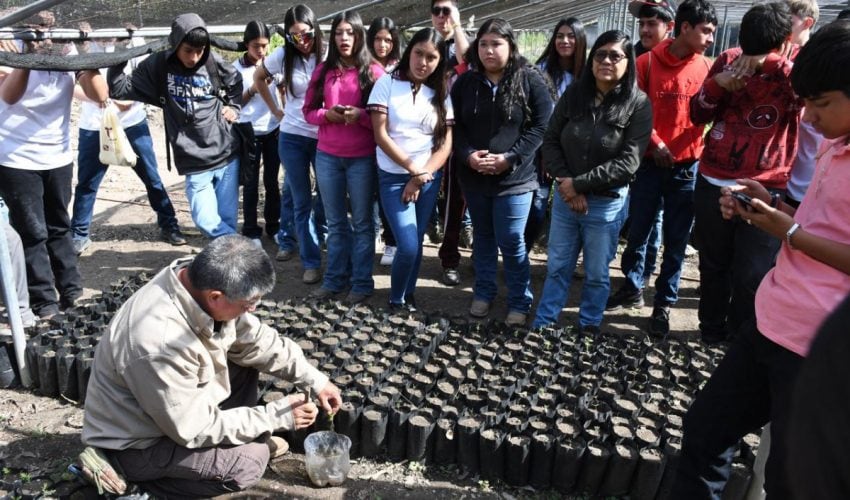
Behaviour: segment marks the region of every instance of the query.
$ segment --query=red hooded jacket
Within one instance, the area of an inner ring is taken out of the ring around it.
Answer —
[[[674,39],[666,39],[636,59],[638,86],[645,92],[651,101],[653,114],[653,130],[648,151],[650,152],[662,143],[666,144],[676,162],[694,161],[700,158],[704,147],[703,138],[705,127],[701,124],[695,125],[690,118],[690,100],[700,89],[711,67],[711,61],[700,53],[681,59],[670,53],[669,48]]]

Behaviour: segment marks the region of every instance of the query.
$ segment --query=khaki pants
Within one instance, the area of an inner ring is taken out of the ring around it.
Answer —
[[[269,450],[262,437],[257,441],[242,445],[223,445],[215,447],[191,449],[179,445],[167,437],[162,437],[154,446],[144,449],[105,450],[111,461],[129,482],[137,483],[146,491],[160,498],[179,498],[210,497],[246,489],[256,484],[262,477],[269,459]],[[257,406],[258,371],[252,369],[240,367],[228,362],[232,392],[231,396],[219,406],[223,410],[244,406]]]

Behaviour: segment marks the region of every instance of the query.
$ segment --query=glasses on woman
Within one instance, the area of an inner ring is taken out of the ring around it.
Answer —
[[[310,43],[314,38],[315,34],[315,30],[311,30],[300,33],[287,33],[286,36],[287,41],[293,44],[303,44]]]
[[[444,6],[434,6],[431,10],[432,15],[436,17],[444,16],[446,17],[450,16],[451,12],[451,8]]]
[[[601,63],[605,62],[606,59],[613,64],[617,64],[627,56],[623,53],[619,52],[615,50],[610,51],[606,50],[597,50],[594,54],[593,58],[596,62]]]

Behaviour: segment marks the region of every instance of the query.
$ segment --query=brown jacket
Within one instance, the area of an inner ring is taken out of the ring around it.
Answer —
[[[82,439],[85,444],[107,449],[147,448],[164,436],[187,448],[249,443],[265,433],[293,427],[292,413],[286,407],[282,411],[260,406],[221,410],[218,405],[230,395],[227,362],[258,369],[320,392],[329,379],[307,362],[300,348],[292,340],[280,338],[276,331],[261,323],[255,316],[246,313],[234,320],[221,324],[219,331],[214,331],[214,321],[200,307],[178,280],[177,273],[190,260],[177,260],[164,269],[127,301],[117,313],[97,347],[86,399]]]

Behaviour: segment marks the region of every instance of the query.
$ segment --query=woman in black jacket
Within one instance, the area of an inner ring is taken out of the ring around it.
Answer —
[[[540,145],[551,112],[554,93],[539,70],[521,57],[511,28],[506,20],[496,18],[484,22],[466,55],[472,70],[460,76],[452,88],[451,94],[456,120],[454,130],[454,151],[462,165],[458,174],[472,220],[474,244],[473,261],[476,277],[470,315],[483,318],[489,314],[490,306],[497,293],[496,276],[498,253],[503,255],[505,280],[508,288],[507,300],[509,313],[505,322],[515,326],[524,325],[532,303],[529,263],[523,234],[534,190],[539,186],[532,161],[535,151]]]
[[[648,98],[636,85],[635,56],[629,36],[622,31],[614,30],[602,33],[590,51],[591,68],[586,68],[579,80],[568,88],[557,104],[545,134],[542,149],[544,166],[559,186],[553,201],[548,252],[547,275],[534,323],[535,327],[557,323],[559,315],[566,302],[578,254],[583,248],[586,276],[582,292],[578,323],[582,333],[598,333],[609,292],[609,278],[608,267],[616,252],[619,231],[626,213],[624,208],[629,182],[636,171],[648,143],[652,129],[652,113]]]

